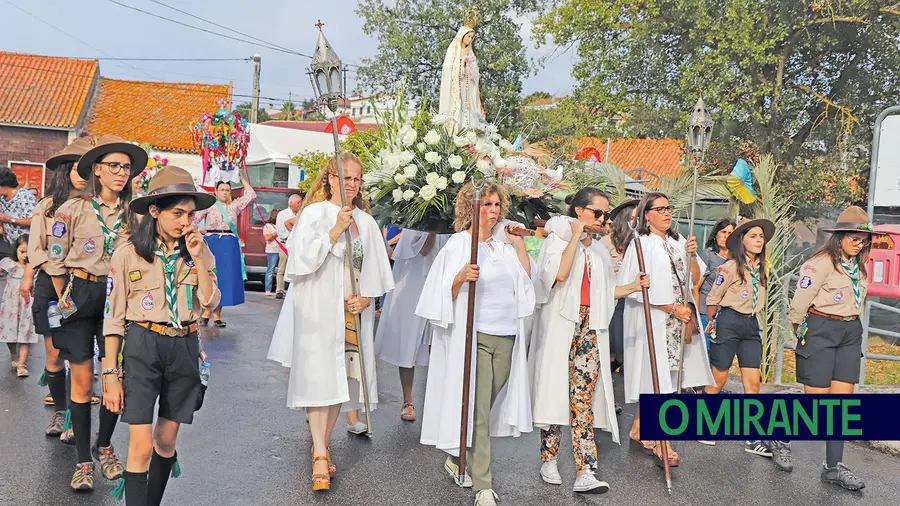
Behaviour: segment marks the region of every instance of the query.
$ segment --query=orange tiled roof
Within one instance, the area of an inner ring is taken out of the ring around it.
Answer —
[[[204,113],[214,113],[218,106],[216,102],[222,98],[231,99],[231,86],[190,83],[174,83],[122,80],[102,78],[98,100],[94,105],[88,130],[91,135],[112,134],[141,144],[149,143],[154,149],[179,152],[194,152],[188,125],[200,120]]]
[[[83,60],[5,52],[0,52],[0,123],[67,129],[75,129],[91,94],[92,87],[99,75],[97,60]]]
[[[671,139],[613,139],[610,144],[609,162],[618,166],[622,171],[627,173],[641,169],[655,174],[660,177],[673,177],[678,176],[682,173],[683,141]],[[587,136],[579,140],[579,152],[586,148],[593,147],[600,153],[601,157],[605,156],[607,140]],[[655,187],[659,181],[650,181],[647,186]]]

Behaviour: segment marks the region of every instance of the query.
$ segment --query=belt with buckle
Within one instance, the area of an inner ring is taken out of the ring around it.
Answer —
[[[184,325],[183,328],[179,329],[167,324],[162,324],[146,321],[133,323],[151,331],[167,337],[184,337],[188,335],[199,331],[199,323],[193,322]]]
[[[812,307],[807,311],[812,314],[834,320],[843,321],[854,321],[858,319],[858,315],[850,316],[842,316],[834,315],[822,312],[818,310]]]
[[[99,276],[94,275],[82,269],[72,268],[74,269],[69,269],[69,274],[75,277],[91,282],[105,282],[107,278],[107,275]]]

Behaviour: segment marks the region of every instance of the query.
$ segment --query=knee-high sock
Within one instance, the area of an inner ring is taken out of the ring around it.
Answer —
[[[62,370],[55,372],[46,371],[45,376],[46,382],[53,400],[55,411],[65,411],[67,408],[66,383],[66,370],[62,368]]]
[[[834,468],[838,463],[842,461],[844,446],[844,441],[834,440],[826,441],[826,464],[828,468]]]
[[[177,459],[177,451],[173,456],[168,458],[160,456],[154,448],[150,463],[148,483],[147,506],[159,506],[161,502],[173,466]]]
[[[132,473],[125,470],[123,477],[125,481],[124,487],[126,506],[147,506],[148,484],[148,473]]]
[[[99,423],[97,443],[99,447],[109,447],[111,443],[111,438],[118,420],[118,415],[110,411],[103,405],[101,405],[99,411]]]
[[[71,419],[76,445],[78,459],[78,463],[92,462],[90,447],[91,421],[91,402],[81,403],[70,400]]]

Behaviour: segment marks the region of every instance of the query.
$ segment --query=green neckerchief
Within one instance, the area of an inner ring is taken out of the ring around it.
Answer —
[[[755,314],[757,306],[758,301],[760,281],[760,268],[758,264],[756,267],[752,267],[748,264],[745,264],[746,271],[750,274],[751,278],[751,282],[753,290],[753,310]]]
[[[241,264],[242,278],[245,282],[247,279],[245,261],[240,238],[238,234],[238,230],[227,209],[221,202],[217,200],[216,203],[217,208],[231,231],[238,240],[239,246],[239,252]]]
[[[124,213],[124,207],[121,208],[111,231],[106,225],[101,214],[99,199],[94,197],[91,202],[98,222],[104,235],[103,254],[106,256],[111,256],[115,249],[115,243],[118,237],[118,233]]]
[[[163,263],[163,269],[165,281],[165,295],[168,314],[171,325],[175,328],[182,328],[178,312],[175,266],[179,253],[176,249],[172,254],[167,256],[156,246],[154,253]]]
[[[858,309],[861,305],[861,292],[859,278],[859,267],[857,259],[854,257],[852,261],[852,267],[842,256],[841,260],[841,264],[844,270],[851,280],[855,299],[855,304]]]

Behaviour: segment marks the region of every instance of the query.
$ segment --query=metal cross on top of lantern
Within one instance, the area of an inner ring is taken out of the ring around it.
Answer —
[[[194,146],[200,153],[204,170],[204,179],[208,170],[214,167],[221,171],[226,173],[238,170],[243,170],[249,144],[249,132],[247,120],[238,113],[227,111],[230,103],[227,99],[221,99],[216,102],[218,109],[214,114],[205,113],[199,122],[193,123],[190,127],[191,135]]]
[[[688,151],[696,157],[701,158],[707,149],[710,142],[713,124],[710,113],[706,109],[702,96],[697,102],[688,118],[686,141]]]

